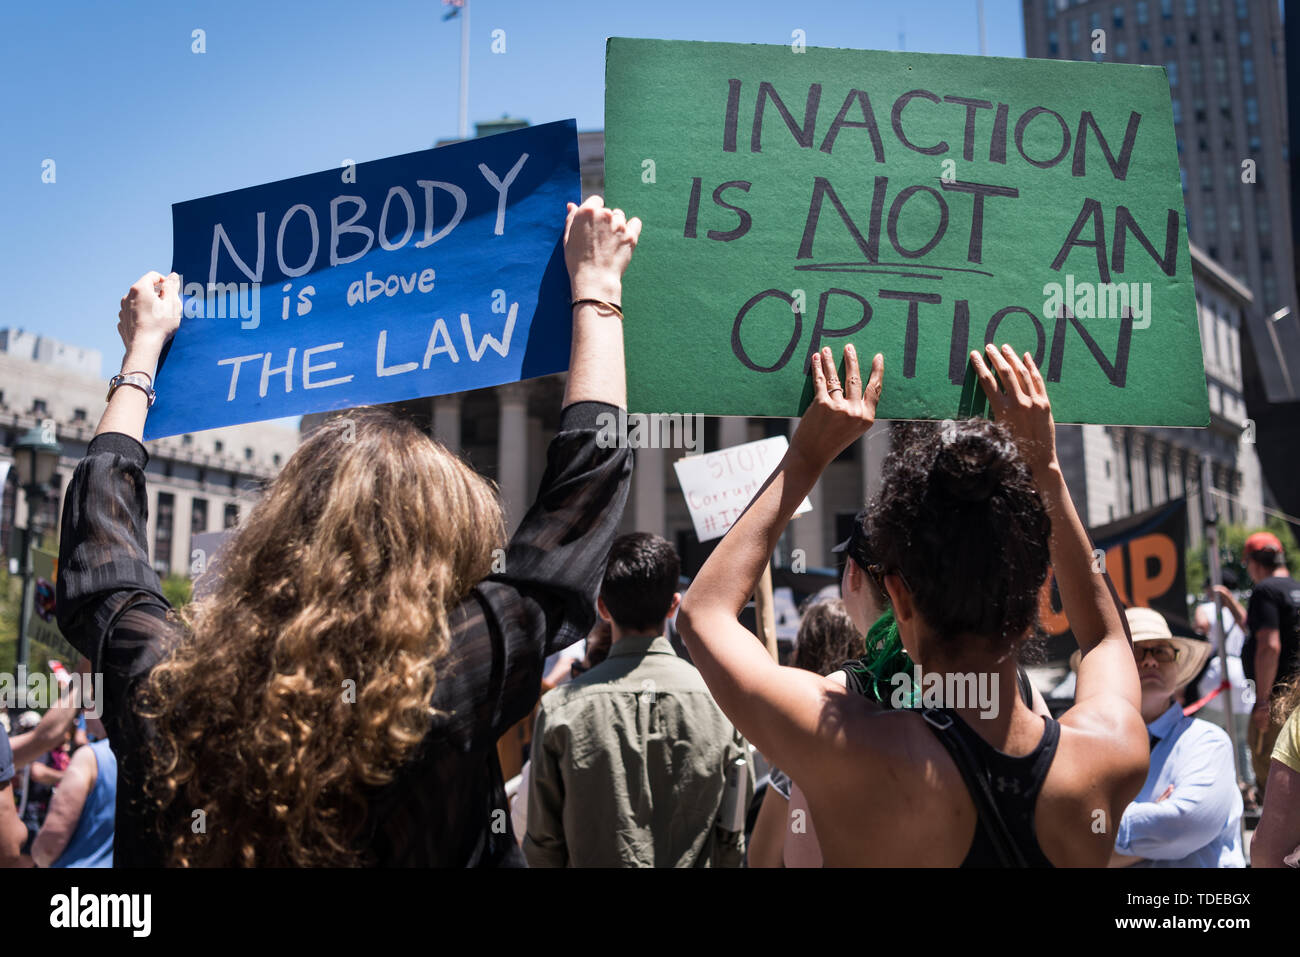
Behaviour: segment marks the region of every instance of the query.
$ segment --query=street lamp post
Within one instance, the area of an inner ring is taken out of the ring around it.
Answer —
[[[15,463],[14,467],[18,482],[25,495],[28,515],[26,526],[22,531],[20,559],[21,600],[19,613],[16,667],[27,667],[29,655],[28,621],[32,610],[34,589],[31,549],[36,539],[41,535],[44,506],[57,469],[62,448],[55,439],[52,423],[45,423],[40,427],[30,428],[14,446]]]

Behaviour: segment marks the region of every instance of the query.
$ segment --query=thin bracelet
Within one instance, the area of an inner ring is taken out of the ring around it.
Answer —
[[[621,305],[607,301],[595,299],[584,298],[574,300],[571,304],[571,308],[575,308],[580,305],[589,304],[606,307],[613,310],[622,320],[624,317]]]
[[[115,384],[111,388],[107,398],[109,402],[118,389],[125,386],[133,387],[140,391],[144,394],[149,405],[151,407],[154,401],[152,390],[149,389],[137,382],[129,381],[123,381]]]

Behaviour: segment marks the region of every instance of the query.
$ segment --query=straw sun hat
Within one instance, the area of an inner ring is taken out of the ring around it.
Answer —
[[[1133,607],[1125,610],[1134,645],[1144,642],[1167,641],[1178,650],[1176,661],[1177,670],[1174,682],[1175,690],[1183,687],[1197,676],[1212,653],[1210,642],[1202,639],[1195,639],[1173,635],[1164,617],[1153,609],[1142,607]],[[1081,653],[1076,650],[1070,658],[1070,669],[1077,671]]]

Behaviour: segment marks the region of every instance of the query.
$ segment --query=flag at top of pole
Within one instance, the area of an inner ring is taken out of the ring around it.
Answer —
[[[449,8],[442,18],[444,22],[458,16],[461,20],[460,81],[458,120],[458,138],[464,141],[468,136],[469,32],[469,11],[468,0],[443,0],[444,6]]]

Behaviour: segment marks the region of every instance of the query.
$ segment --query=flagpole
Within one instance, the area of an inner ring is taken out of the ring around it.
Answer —
[[[1222,584],[1222,571],[1219,551],[1218,518],[1217,504],[1213,496],[1213,471],[1209,453],[1203,453],[1201,464],[1201,482],[1203,518],[1207,553],[1207,563],[1214,602],[1214,612],[1211,633],[1211,640],[1221,665],[1221,681],[1229,684],[1223,697],[1226,729],[1229,737],[1238,787],[1245,781],[1232,704],[1233,690],[1222,619],[1223,604],[1216,588]],[[1245,818],[1243,814],[1238,823],[1243,851],[1247,848]]]
[[[469,75],[469,28],[470,6],[469,0],[465,0],[460,12],[461,26],[460,74],[458,129],[458,138],[464,140],[468,138],[468,97]]]

